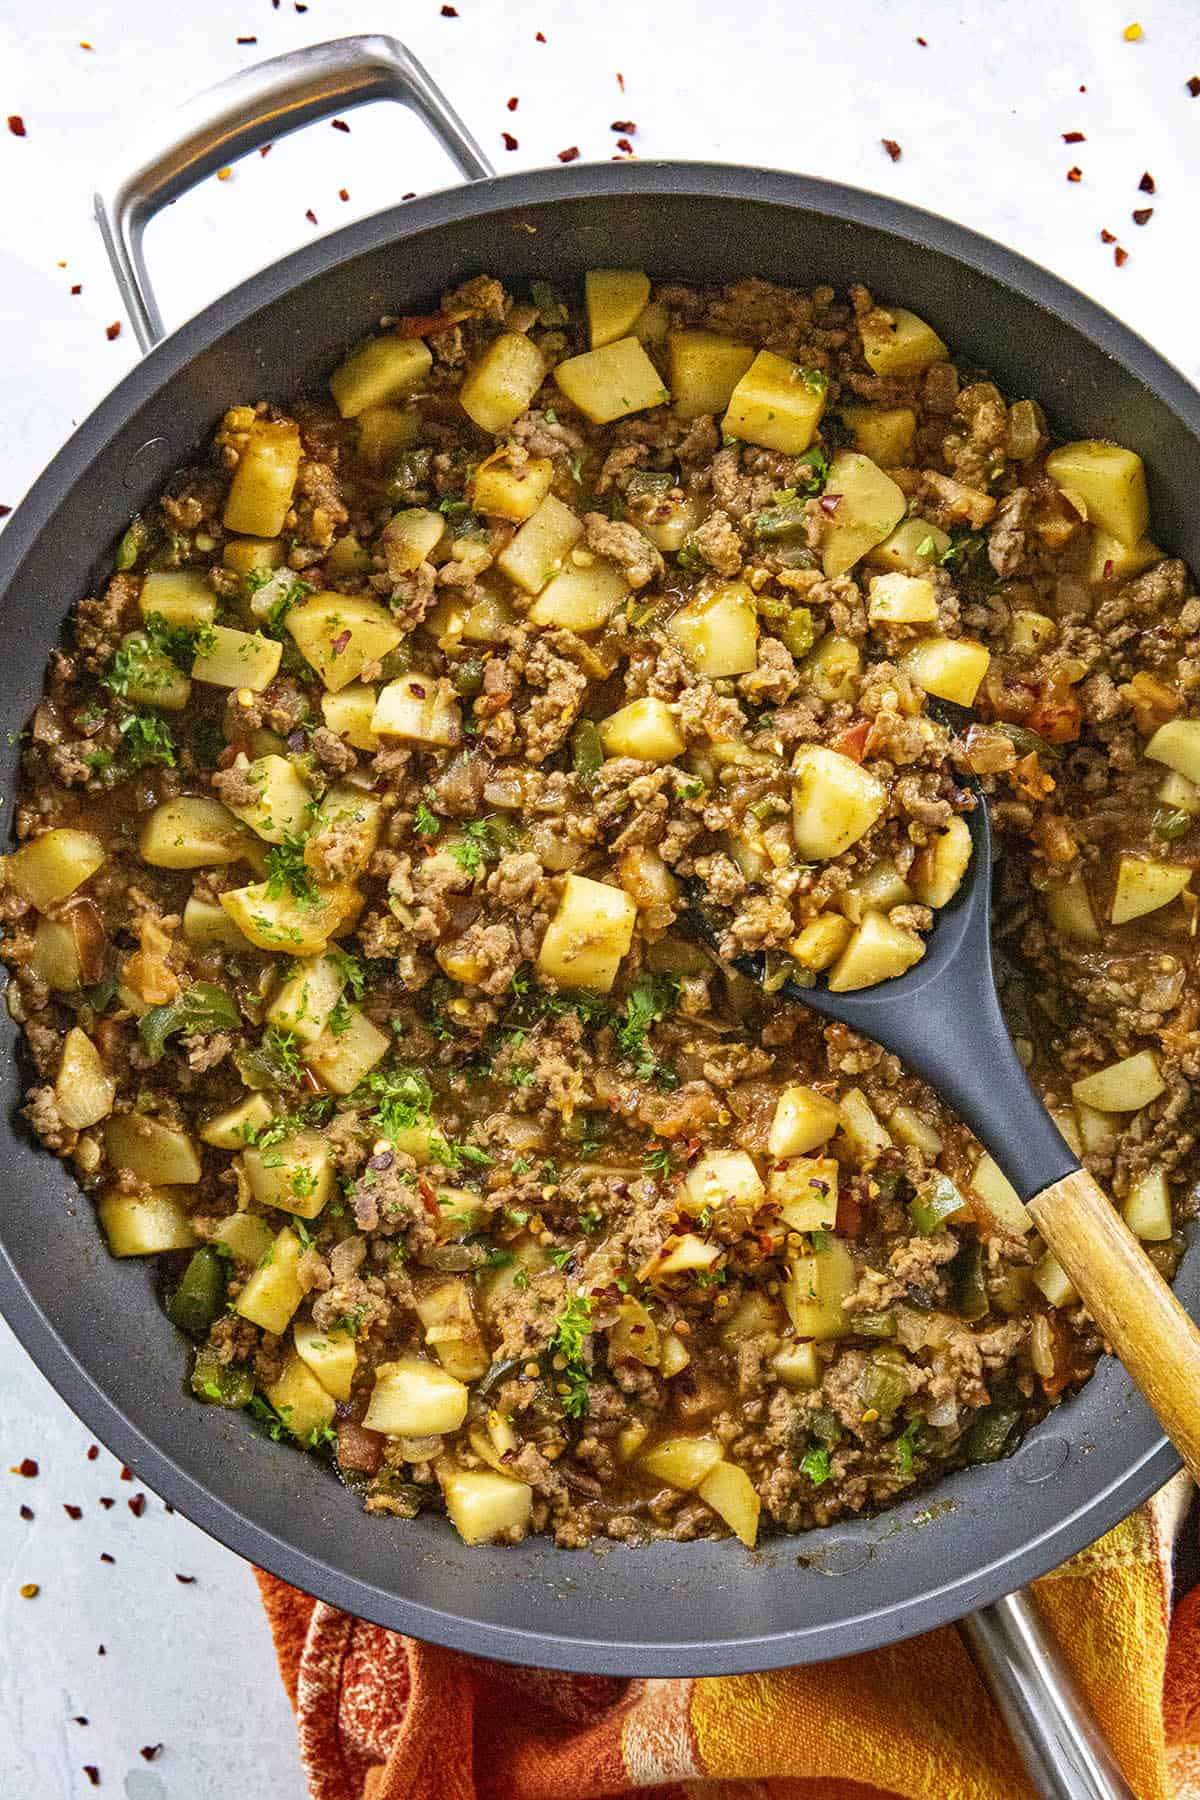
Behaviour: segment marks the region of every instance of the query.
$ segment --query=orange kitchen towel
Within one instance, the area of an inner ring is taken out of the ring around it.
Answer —
[[[609,1679],[509,1667],[429,1646],[349,1616],[261,1573],[259,1580],[287,1691],[297,1714],[301,1755],[314,1800],[616,1800],[650,1791],[665,1800],[1027,1800],[1033,1792],[956,1632],[946,1628],[883,1650],[820,1666],[715,1680]],[[1182,1475],[1119,1527],[1036,1586],[1038,1598],[1140,1800],[1200,1800],[1200,1587],[1187,1594],[1172,1614],[1172,1557],[1191,1491]]]

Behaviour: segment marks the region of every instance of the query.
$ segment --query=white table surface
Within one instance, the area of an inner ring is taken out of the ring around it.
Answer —
[[[1200,15],[1187,0],[997,0],[990,7],[933,0],[865,0],[824,10],[787,0],[576,4],[563,0],[458,0],[458,19],[442,18],[438,0],[313,0],[302,14],[291,0],[216,0],[170,8],[158,0],[0,0],[0,115],[21,114],[27,136],[0,131],[4,232],[0,250],[0,504],[14,505],[48,457],[137,356],[128,323],[114,342],[105,333],[121,312],[89,212],[94,175],[119,155],[132,125],[254,60],[354,30],[392,32],[408,41],[503,171],[546,163],[571,144],[596,161],[614,153],[613,119],[634,119],[639,153],[791,167],[896,195],[975,226],[1054,269],[1134,325],[1194,379],[1200,377],[1194,185],[1200,114],[1184,83],[1200,70]],[[36,1800],[91,1794],[83,1764],[99,1767],[103,1791],[137,1800],[300,1799],[306,1788],[249,1569],[151,1496],[140,1518],[125,1503],[135,1492],[106,1451],[88,1461],[90,1439],[0,1325],[0,1793]],[[379,105],[353,115],[349,136],[318,125],[179,202],[147,235],[150,257],[167,323],[177,323],[239,278],[312,236],[453,177],[410,116]],[[1100,230],[1114,232],[1130,257],[1120,269]],[[6,1473],[28,1455],[40,1464],[36,1480]],[[1121,35],[1134,17],[1145,30],[1136,44]],[[1155,215],[1140,229],[1130,212],[1149,204]],[[885,136],[903,147],[894,164],[880,145]],[[1137,191],[1147,169],[1157,184],[1153,198]],[[41,1584],[36,1600],[18,1596],[27,1581]]]

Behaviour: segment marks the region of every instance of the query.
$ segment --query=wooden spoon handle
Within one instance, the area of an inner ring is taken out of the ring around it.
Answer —
[[[1075,1170],[1031,1198],[1028,1209],[1042,1236],[1075,1287],[1086,1308],[1148,1402],[1194,1478],[1200,1483],[1200,1333],[1105,1193],[1085,1170]]]

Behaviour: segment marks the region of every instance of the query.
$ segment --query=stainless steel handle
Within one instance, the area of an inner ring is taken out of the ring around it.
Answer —
[[[145,225],[159,210],[214,171],[274,139],[324,117],[374,100],[391,99],[411,108],[421,118],[469,180],[488,176],[495,172],[460,118],[423,68],[398,40],[382,35],[362,35],[306,47],[246,69],[183,104],[168,120],[170,140],[166,147],[154,132],[136,140],[119,172],[94,197],[95,210],[104,245],[141,349],[150,350],[165,334],[144,261],[142,243]]]
[[[1138,1800],[1105,1740],[1091,1708],[1079,1690],[1051,1631],[1045,1624],[1030,1592],[1022,1590],[960,1620],[959,1631],[1002,1715],[1041,1800]]]

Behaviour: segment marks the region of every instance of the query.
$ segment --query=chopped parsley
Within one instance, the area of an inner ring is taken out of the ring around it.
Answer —
[[[554,1368],[555,1384],[564,1412],[568,1418],[580,1419],[588,1412],[590,1370],[583,1360],[583,1347],[591,1329],[592,1300],[582,1295],[573,1295],[559,1318],[549,1348],[554,1364],[561,1358],[565,1365],[563,1369]]]
[[[418,803],[414,814],[413,827],[418,835],[431,838],[437,835],[441,828],[441,821],[423,801]]]
[[[819,1486],[831,1478],[832,1473],[829,1452],[821,1447],[810,1446],[801,1459],[799,1466],[801,1471],[814,1486]]]
[[[367,1091],[377,1096],[377,1107],[369,1121],[394,1142],[400,1134],[410,1129],[429,1114],[433,1097],[429,1081],[421,1071],[412,1069],[396,1069],[382,1072],[376,1071],[368,1076],[365,1084]]]
[[[918,1416],[911,1419],[894,1444],[899,1473],[902,1479],[907,1480],[912,1479],[914,1454],[920,1447],[920,1433],[923,1420]]]
[[[175,744],[167,725],[158,714],[151,711],[137,711],[127,714],[120,722],[121,754],[128,767],[135,772],[152,765],[175,767],[177,762]]]
[[[680,983],[674,976],[648,975],[639,978],[626,997],[623,1017],[615,1026],[617,1041],[624,1055],[634,1066],[635,1073],[639,1079],[650,1080],[661,1072],[661,1068],[647,1041],[649,1030],[673,1009],[679,999]]]
[[[312,872],[305,861],[303,842],[299,839],[288,835],[281,843],[269,846],[266,853],[266,865],[267,875],[265,893],[267,899],[278,899],[288,894],[302,908],[312,908],[320,903],[319,889]]]
[[[647,1152],[643,1160],[643,1169],[646,1174],[665,1179],[672,1173],[672,1157],[669,1145],[664,1145]]]

